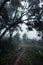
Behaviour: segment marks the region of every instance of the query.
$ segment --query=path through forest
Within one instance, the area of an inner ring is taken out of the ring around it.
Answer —
[[[25,55],[26,54],[27,48],[29,49],[29,48],[32,48],[35,47],[35,46],[32,46],[32,45],[20,45],[19,47],[21,48],[19,50],[20,50],[18,53],[20,52],[20,55],[17,57],[17,59],[15,60],[14,65],[19,65],[20,64],[20,59],[22,63],[25,63],[26,55]],[[37,48],[43,48],[41,46],[36,46]],[[21,52],[20,51],[21,51]]]
[[[22,50],[20,54],[16,60],[14,64],[14,65],[18,65],[19,61],[21,58],[21,56],[22,58],[25,52],[26,52],[26,48],[24,47],[21,48]]]

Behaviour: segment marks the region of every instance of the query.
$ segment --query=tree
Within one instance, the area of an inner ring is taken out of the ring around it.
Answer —
[[[42,19],[43,15],[42,17],[43,11],[43,6],[41,7],[39,6],[40,2],[40,0],[35,1],[37,0],[22,0],[24,1],[20,0],[4,0],[4,1],[0,7],[0,21],[1,19],[0,24],[0,32],[1,34],[1,31],[3,28],[7,28],[6,29],[1,35],[0,33],[0,40],[5,34],[9,29],[10,38],[11,37],[12,37],[13,32],[18,26],[19,28],[21,27],[17,24],[23,24],[24,23],[28,26],[28,30],[32,30],[32,28],[34,28],[38,31],[41,31],[43,34],[43,24]],[[22,20],[23,15],[24,17],[25,15],[29,17],[26,18],[28,19]],[[23,6],[21,2],[24,2],[24,4]],[[29,21],[27,23],[23,22],[25,21]],[[27,6],[27,4],[28,4],[28,5]]]

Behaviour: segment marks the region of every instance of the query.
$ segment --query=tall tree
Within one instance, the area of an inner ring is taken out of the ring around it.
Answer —
[[[41,31],[43,34],[43,24],[42,20],[43,14],[42,16],[43,12],[43,6],[41,7],[39,6],[40,2],[40,0],[35,1],[37,0],[22,0],[24,1],[20,0],[4,0],[4,1],[0,7],[0,14],[1,12],[0,17],[0,21],[1,19],[0,24],[0,33],[2,29],[5,28],[6,28],[4,32],[1,34],[0,35],[0,39],[4,36],[7,31],[9,30],[10,34],[10,37],[12,37],[13,32],[17,26],[18,27],[20,28],[21,27],[17,24],[21,24],[24,23],[28,26],[28,30],[32,30],[32,27],[36,29],[37,31]],[[25,16],[27,16],[27,19],[23,20],[21,19]],[[29,21],[27,23],[23,21]],[[23,3],[23,4],[22,5],[22,3]],[[1,21],[2,21],[2,22],[1,23]]]

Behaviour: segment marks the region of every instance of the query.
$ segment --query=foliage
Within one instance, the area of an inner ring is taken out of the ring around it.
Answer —
[[[0,7],[0,38],[2,38],[9,29],[10,39],[12,36],[13,32],[16,28],[17,27],[18,28],[19,26],[20,30],[21,30],[20,26],[17,24],[23,24],[24,23],[28,26],[28,30],[30,30],[31,32],[32,28],[34,28],[38,31],[41,31],[43,34],[43,23],[42,19],[43,15],[43,6],[40,7],[39,3],[40,5],[40,0],[36,0],[38,1],[34,0],[30,1],[32,0],[22,0],[24,1],[20,0],[16,1],[18,0],[4,0]],[[24,20],[22,20],[22,17],[26,15],[27,17],[28,15],[28,18]],[[3,29],[6,28],[6,29],[1,35],[1,30]],[[24,7],[21,3],[21,2],[25,2]],[[25,21],[29,21],[27,23],[23,22]],[[28,7],[27,5],[28,2]],[[21,7],[21,12],[20,10]],[[0,2],[1,4],[1,0]],[[25,12],[25,10],[26,10],[26,11]],[[40,35],[39,34],[39,36],[40,36]],[[43,38],[43,37],[42,36],[42,38]]]

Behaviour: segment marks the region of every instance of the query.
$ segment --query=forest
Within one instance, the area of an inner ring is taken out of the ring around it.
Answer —
[[[0,65],[43,65],[43,0],[0,0]]]

